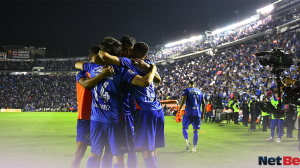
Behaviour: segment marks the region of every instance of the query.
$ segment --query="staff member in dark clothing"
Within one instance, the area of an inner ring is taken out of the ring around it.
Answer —
[[[234,124],[239,125],[240,125],[238,122],[239,112],[239,108],[237,100],[236,99],[233,103],[233,107],[232,105],[234,112],[233,110],[234,114]]]
[[[243,103],[242,107],[240,108],[242,108],[243,116],[243,125],[248,127],[249,113],[249,109],[248,102],[245,100]]]
[[[263,123],[263,127],[262,131],[265,132],[267,132],[267,129],[269,125],[269,120],[270,114],[266,112],[263,112],[262,110],[261,115],[262,113]],[[264,102],[267,102],[267,98],[264,98]]]
[[[253,100],[250,105],[251,121],[251,130],[254,131],[255,131],[256,127],[255,125],[257,117],[260,113],[260,109],[258,105],[256,104],[256,100]]]

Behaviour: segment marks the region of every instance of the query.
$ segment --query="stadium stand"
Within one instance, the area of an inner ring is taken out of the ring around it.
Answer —
[[[172,47],[166,48],[155,53],[150,55],[149,58],[154,62],[165,60],[192,53],[210,48],[216,47],[223,44],[230,42],[239,40],[248,37],[252,36],[259,33],[264,32],[269,29],[273,29],[279,26],[300,18],[299,10],[300,11],[298,7],[294,13],[290,12],[287,12],[282,15],[270,17],[270,16],[263,18],[254,23],[249,24],[232,30],[219,33],[220,34],[211,35],[204,41],[190,42],[179,45]]]
[[[195,81],[197,87],[201,87],[205,95],[205,100],[210,100],[213,94],[218,94],[222,99],[222,103],[226,106],[230,98],[234,95],[238,95],[240,99],[252,97],[258,97],[263,94],[269,95],[275,86],[273,75],[270,72],[270,68],[263,67],[258,62],[259,59],[253,55],[257,52],[272,50],[274,47],[281,48],[287,53],[294,54],[295,62],[299,62],[299,42],[300,38],[299,27],[278,32],[280,26],[294,22],[299,25],[299,7],[293,12],[288,12],[272,15],[272,17],[264,17],[254,23],[239,27],[232,31],[207,36],[206,41],[191,42],[163,49],[153,54],[149,55],[150,59],[157,64],[158,71],[162,78],[162,82],[155,86],[156,94],[160,100],[180,100],[182,92],[186,87],[187,81],[191,80]],[[2,72],[0,75],[0,83],[1,97],[0,108],[8,108],[24,109],[27,104],[34,104],[35,108],[45,112],[46,109],[55,110],[67,110],[69,106],[73,106],[76,101],[75,69],[74,65],[80,58],[72,59],[40,59],[33,61],[0,61],[0,68]],[[298,78],[295,64],[284,74],[294,78]],[[31,73],[33,67],[44,67],[45,71],[43,75]],[[13,75],[13,72],[17,72],[21,70],[28,71],[27,75]],[[196,53],[208,49],[218,50],[211,52]],[[271,30],[268,34],[266,30]]]

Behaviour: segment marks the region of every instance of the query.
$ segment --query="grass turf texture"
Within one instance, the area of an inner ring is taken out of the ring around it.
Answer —
[[[192,146],[189,151],[185,151],[186,144],[182,134],[182,128],[181,123],[175,123],[173,117],[169,116],[165,118],[165,137],[166,147],[158,150],[158,164],[160,168],[216,167],[262,167],[258,165],[258,156],[266,156],[270,157],[285,156],[299,157],[299,153],[297,150],[298,143],[297,139],[292,139],[283,137],[281,143],[267,142],[265,140],[270,137],[270,132],[248,132],[249,127],[240,125],[202,122],[201,128],[199,132],[199,139],[197,147],[197,153],[191,153]],[[69,167],[76,148],[76,131],[77,113],[58,112],[57,113],[44,112],[22,113],[0,113],[0,167],[7,168],[67,168]],[[138,167],[144,168],[145,166],[141,153],[138,153]],[[90,151],[89,147],[82,161],[81,167],[85,167]],[[193,143],[193,132],[191,124],[188,131],[190,142]],[[294,130],[293,136],[297,136],[298,130]],[[124,159],[127,160],[127,154]]]

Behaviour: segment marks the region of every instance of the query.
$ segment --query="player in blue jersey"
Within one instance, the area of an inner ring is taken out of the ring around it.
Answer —
[[[134,118],[130,111],[129,100],[130,96],[129,89],[125,89],[127,90],[124,90],[123,99],[124,116],[125,122],[127,129],[127,133],[129,149],[128,154],[127,163],[127,167],[130,168],[137,168],[138,162],[137,154],[135,150],[134,149]],[[120,41],[122,44],[122,48],[121,57],[124,57],[131,58],[133,54],[133,48],[136,41],[133,37],[126,35],[120,39]],[[124,88],[129,88],[130,86],[130,84],[126,84],[129,85]],[[129,92],[126,94],[124,93]]]
[[[90,136],[90,119],[91,115],[92,95],[90,88],[94,86],[105,77],[111,75],[113,70],[112,66],[108,66],[103,68],[102,72],[94,78],[90,78],[90,74],[86,72],[81,70],[77,72],[76,78],[77,84],[77,92],[78,110],[77,133],[77,137],[76,139],[77,143],[76,147],[76,151],[71,164],[71,168],[79,168],[82,159],[86,151],[87,147],[91,145]],[[102,165],[102,168],[112,168],[112,155],[109,146],[107,146],[104,153]],[[98,53],[100,49],[99,45],[94,45],[90,47],[89,56],[90,61],[97,64],[102,64],[99,61]],[[95,154],[91,154],[92,156]]]
[[[125,128],[126,129],[123,117],[122,94],[124,89],[125,83],[129,83],[143,87],[149,86],[153,80],[156,69],[156,67],[151,64],[151,69],[149,73],[143,77],[137,74],[130,69],[114,67],[114,75],[99,82],[92,91],[92,95],[93,99],[92,103],[91,126],[91,143],[92,151],[95,155],[89,158],[87,165],[87,168],[94,167],[98,167],[101,161],[101,159],[104,145],[109,144],[112,153],[114,157],[115,167],[125,167],[123,155],[128,151],[128,147]],[[111,54],[118,55],[121,50],[121,43],[111,37],[107,37],[100,45],[101,49]],[[77,69],[85,70],[90,73],[92,78],[93,77],[101,72],[103,67],[96,64],[90,63],[79,62],[75,65]]]
[[[130,86],[130,95],[136,102],[137,110],[134,109],[131,110],[136,112],[134,114],[134,129],[135,134],[134,141],[134,145],[136,150],[141,151],[147,167],[157,167],[157,148],[161,148],[165,146],[164,127],[164,117],[162,108],[160,103],[158,100],[154,91],[153,81],[150,86],[145,88],[137,86]],[[148,66],[143,68],[145,69],[140,69],[133,64],[130,59],[122,57],[117,57],[103,51],[99,51],[99,56],[106,62],[116,65],[120,67],[125,67],[129,68],[135,72],[142,76],[146,75],[149,70],[149,66],[148,64],[143,64]],[[134,45],[132,58],[135,58],[144,60],[149,49],[148,45],[142,42],[140,42]],[[160,76],[156,72],[154,82],[160,82]],[[134,107],[134,101],[131,100],[130,107]]]
[[[27,103],[26,106],[26,112],[29,112],[29,108]]]
[[[180,111],[184,103],[186,103],[185,112],[185,114],[182,121],[183,127],[182,125],[183,135],[187,143],[186,148],[187,151],[191,145],[189,141],[188,134],[187,130],[189,125],[191,124],[193,125],[194,135],[193,140],[193,144],[192,153],[196,152],[196,147],[198,140],[198,130],[200,129],[201,123],[201,112],[203,111],[204,112],[205,103],[203,98],[203,94],[199,89],[194,87],[194,82],[189,80],[188,84],[188,88],[185,89],[180,105],[179,110]],[[201,103],[202,104],[202,111],[201,109]]]
[[[30,105],[31,109],[31,112],[34,112],[34,108],[33,104]]]

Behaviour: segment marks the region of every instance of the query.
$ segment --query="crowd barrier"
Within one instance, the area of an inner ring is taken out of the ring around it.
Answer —
[[[21,112],[21,109],[0,109],[0,112]]]

